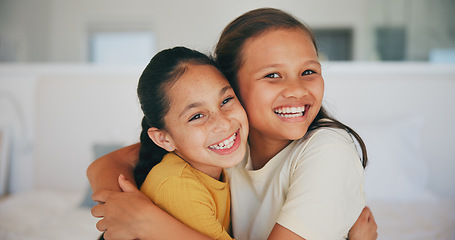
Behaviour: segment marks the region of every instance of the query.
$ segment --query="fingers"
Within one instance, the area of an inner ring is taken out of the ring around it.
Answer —
[[[371,229],[372,229],[373,233],[374,240],[375,238],[376,240],[378,236],[377,229],[377,225],[374,218],[373,214],[370,209],[369,207],[365,207],[362,213],[365,212],[365,216],[367,216],[367,222]]]
[[[109,228],[109,231],[108,229],[104,230],[103,237],[106,240],[116,240],[129,239],[133,239],[130,236],[126,235],[123,234],[122,231],[116,231],[116,229],[114,228]],[[137,239],[136,237],[135,239]]]
[[[139,191],[137,187],[125,178],[121,173],[118,179],[119,185],[122,190],[122,191],[127,192],[132,192]]]
[[[98,205],[94,205],[96,206],[92,207],[91,212],[92,216],[97,217],[95,218],[100,218],[104,217],[104,210],[105,206],[104,204],[100,204]]]
[[[119,196],[118,193],[122,193],[118,191],[104,190],[96,190],[92,195],[92,200],[97,202],[100,203],[104,203],[109,201],[109,199],[113,199]],[[123,192],[139,192],[138,188],[132,183],[129,181],[121,174],[118,179],[119,185],[121,188]]]
[[[114,233],[113,231],[109,230],[110,231],[105,231],[104,234],[104,238],[105,240],[109,240],[122,239],[121,237]],[[124,239],[126,238],[123,238],[123,240]]]
[[[107,240],[112,240],[113,239],[110,233],[110,231],[108,232],[107,230],[104,234],[104,239]]]
[[[374,220],[374,218],[371,211],[369,207],[364,207],[359,217],[352,227],[349,233],[349,239],[356,240],[376,240],[378,235],[377,230],[377,226]]]
[[[363,221],[368,222],[371,214],[371,212],[369,208],[370,207],[365,206],[367,207],[364,207],[358,219],[358,221]]]
[[[103,232],[107,230],[107,226],[106,221],[105,219],[102,219],[98,221],[96,225],[96,227],[99,231]]]
[[[371,210],[367,205],[363,210],[361,214],[362,217],[366,217],[367,222],[376,225],[375,219]]]
[[[377,225],[375,221],[375,219],[371,211],[370,212],[368,220],[369,223],[372,224],[373,228],[377,231]]]
[[[105,203],[108,198],[111,191],[105,190],[96,190],[92,195],[92,200],[97,202],[100,203]]]
[[[373,223],[376,224],[375,219],[372,212],[370,210],[370,212],[369,216],[368,221]]]

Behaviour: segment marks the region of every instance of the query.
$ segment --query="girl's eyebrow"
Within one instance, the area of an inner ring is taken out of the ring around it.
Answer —
[[[320,66],[321,66],[321,63],[317,60],[310,60],[306,62],[309,64],[314,64]]]
[[[220,90],[219,96],[220,95],[221,96],[227,92],[229,90],[233,88],[229,85],[228,85],[224,87]]]
[[[309,64],[312,65],[317,65],[317,69],[318,67],[319,69],[323,67],[322,66],[321,63],[317,60],[313,60],[309,61]]]
[[[195,102],[193,103],[192,103],[186,106],[182,111],[179,116],[180,117],[186,113],[188,111],[193,108],[196,108],[202,105],[202,103],[200,102]]]
[[[259,69],[259,71],[264,70],[270,68],[279,67],[284,65],[286,64],[272,63],[274,64],[264,65],[266,66],[261,66]],[[312,64],[316,65],[321,66],[321,63],[317,60],[310,60],[306,61],[302,64],[308,65],[312,65]]]
[[[202,103],[200,102],[193,102],[195,103],[188,104],[182,111],[179,116],[180,118],[186,112],[190,110],[191,109],[196,108],[202,106]],[[221,96],[225,94],[229,89],[231,89],[233,88],[229,85],[227,85],[220,90],[219,95]]]

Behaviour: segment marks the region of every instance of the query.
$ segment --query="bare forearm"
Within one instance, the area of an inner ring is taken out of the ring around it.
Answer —
[[[108,190],[121,191],[117,180],[119,175],[122,174],[129,180],[134,183],[133,170],[138,161],[139,155],[140,144],[135,144],[123,148],[108,154],[95,160],[87,169],[87,176],[93,191],[102,190]]]
[[[355,223],[351,229],[349,233],[349,239],[356,240],[376,240],[378,235],[377,232],[377,226],[374,218],[371,211],[368,207],[365,207],[361,213],[358,219]],[[269,236],[267,240],[282,239],[293,239],[297,240],[300,239],[304,239],[286,228],[277,223],[276,223]]]
[[[87,168],[87,176],[94,192],[93,199],[106,204],[100,204],[92,208],[92,215],[96,217],[103,218],[98,222],[97,227],[100,231],[106,231],[104,235],[105,239],[122,236],[126,239],[136,238],[145,239],[211,239],[206,236],[185,225],[167,213],[156,206],[131,183],[127,184],[125,180],[119,183],[119,175],[122,174],[129,181],[134,183],[133,170],[138,161],[139,155],[140,144],[134,144],[108,154],[96,160]]]
[[[102,190],[98,191],[93,194],[93,199],[104,204],[98,204],[92,208],[92,215],[101,219],[97,224],[98,230],[105,231],[104,239],[141,239],[145,240],[150,239],[209,239],[208,237],[185,225],[158,207],[145,195],[137,189],[135,185],[120,176],[118,182],[123,192]]]

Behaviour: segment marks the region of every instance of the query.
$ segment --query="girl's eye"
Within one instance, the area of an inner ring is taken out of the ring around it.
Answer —
[[[225,99],[222,101],[221,107],[222,106],[226,104],[235,97],[229,97]]]
[[[276,73],[270,73],[272,74],[268,74],[264,77],[267,78],[276,78],[280,77],[280,75]]]
[[[189,119],[189,122],[191,122],[191,121],[199,119],[203,117],[203,115],[199,113],[194,115]]]
[[[316,73],[315,71],[311,70],[305,70],[302,74],[302,76],[306,75],[310,75]]]

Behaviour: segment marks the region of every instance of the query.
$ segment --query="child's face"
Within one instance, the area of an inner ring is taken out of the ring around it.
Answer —
[[[223,75],[214,66],[190,64],[184,74],[170,87],[168,94],[170,101],[170,109],[164,119],[167,131],[174,145],[176,153],[188,162],[195,168],[214,177],[219,177],[222,168],[232,167],[241,161],[245,155],[248,130],[248,123],[246,114],[244,110],[230,85]]]
[[[240,97],[248,116],[250,127],[250,136],[257,135],[264,139],[284,141],[294,140],[303,137],[311,123],[315,118],[320,109],[323,96],[324,84],[321,74],[321,68],[315,48],[309,36],[302,29],[273,29],[265,32],[255,37],[248,39],[243,47],[242,58],[243,63],[238,72],[238,85]]]

